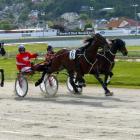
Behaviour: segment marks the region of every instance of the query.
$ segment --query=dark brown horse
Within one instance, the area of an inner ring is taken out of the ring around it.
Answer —
[[[115,64],[115,58],[117,51],[120,51],[125,57],[128,53],[128,52],[125,46],[125,42],[123,40],[119,39],[115,39],[113,40],[109,40],[111,41],[110,48],[104,49],[103,50],[98,52],[96,56],[96,60],[94,64],[91,69],[90,68],[89,74],[93,74],[95,77],[101,84],[105,91],[105,95],[109,96],[112,95],[114,94],[110,92],[107,88],[108,83],[110,80],[110,79],[113,75],[113,74],[112,70]],[[104,83],[103,81],[100,77],[101,74],[105,75]]]
[[[0,53],[3,57],[6,53],[6,52],[4,48],[4,43],[2,43],[4,42],[0,43]],[[2,69],[0,69],[1,77],[1,81],[0,86],[3,87],[4,85],[4,70]]]
[[[36,69],[35,67],[35,70],[40,71],[38,70],[43,71],[42,77],[35,83],[36,86],[40,84],[43,80],[45,74],[48,73],[50,74],[51,73],[59,71],[63,69],[66,69],[68,73],[70,78],[70,82],[73,87],[74,91],[77,92],[78,92],[78,90],[74,83],[73,78],[76,71],[78,77],[82,77],[85,74],[89,73],[93,67],[96,62],[96,58],[97,52],[99,47],[104,48],[109,47],[107,42],[105,38],[99,34],[95,34],[92,39],[92,43],[89,44],[91,45],[87,48],[85,50],[76,60],[77,61],[78,61],[80,65],[80,70],[82,71],[77,71],[77,68],[75,60],[71,60],[70,60],[69,56],[70,50],[66,49],[63,49],[59,51],[55,54],[55,56],[52,60],[51,66],[44,68],[46,67],[39,67]],[[106,93],[110,92],[106,87]]]

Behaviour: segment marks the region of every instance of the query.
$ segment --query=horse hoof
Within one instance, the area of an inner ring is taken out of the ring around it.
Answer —
[[[113,96],[113,92],[106,92],[105,95],[108,96]]]
[[[0,86],[3,87],[4,87],[4,83],[1,83]]]
[[[38,82],[36,82],[35,85],[35,87],[39,86]]]
[[[40,85],[42,81],[38,81],[35,83],[35,87],[39,86]]]

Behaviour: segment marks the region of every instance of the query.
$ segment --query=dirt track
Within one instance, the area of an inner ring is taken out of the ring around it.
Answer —
[[[5,83],[5,87],[1,88],[0,93],[0,140],[64,140],[125,140],[140,140],[140,90],[132,89],[121,89],[111,88],[115,95],[112,97],[105,97],[102,90],[100,86],[98,87],[86,87],[84,90],[83,95],[76,96],[68,94],[67,90],[65,86],[60,85],[58,93],[56,97],[50,98],[44,98],[41,96],[39,88],[36,88],[32,85],[29,86],[29,94],[22,100],[16,97],[13,92],[14,90],[14,83]]]

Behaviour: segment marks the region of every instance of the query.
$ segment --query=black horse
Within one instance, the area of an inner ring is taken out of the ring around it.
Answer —
[[[117,51],[120,51],[125,57],[128,53],[128,52],[125,46],[125,42],[123,40],[119,39],[113,39],[115,40],[110,40],[111,42],[110,47],[111,48],[97,53],[96,59],[96,63],[94,64],[93,68],[90,72],[90,74],[94,74],[96,78],[101,84],[102,86],[105,90],[106,92],[107,86],[108,84],[110,79],[107,78],[111,78],[113,75],[113,74],[112,70],[115,64],[115,58]],[[104,74],[105,76],[104,83],[103,81],[100,77],[100,74]]]
[[[0,43],[0,55],[5,56],[6,52],[4,48],[4,43],[2,43],[4,42]],[[1,77],[1,81],[0,86],[3,87],[4,85],[4,70],[2,69],[0,69]]]

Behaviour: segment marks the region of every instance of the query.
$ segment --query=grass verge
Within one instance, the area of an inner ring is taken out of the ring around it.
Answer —
[[[135,88],[140,88],[140,62],[134,62],[118,61],[118,63],[117,61],[113,70],[114,75],[111,81],[110,86],[115,86]],[[3,68],[5,71],[5,81],[10,80],[15,80],[17,72],[16,66],[15,63],[15,59],[13,58],[1,58],[0,61],[0,68]],[[85,75],[86,83],[89,84],[99,84],[97,80],[95,79],[93,75],[87,75],[89,74]],[[58,74],[58,81],[65,84],[67,76],[64,74],[62,74],[67,72],[63,71]],[[38,74],[36,74],[32,77],[30,79],[34,81],[38,79],[40,76],[39,72]]]

